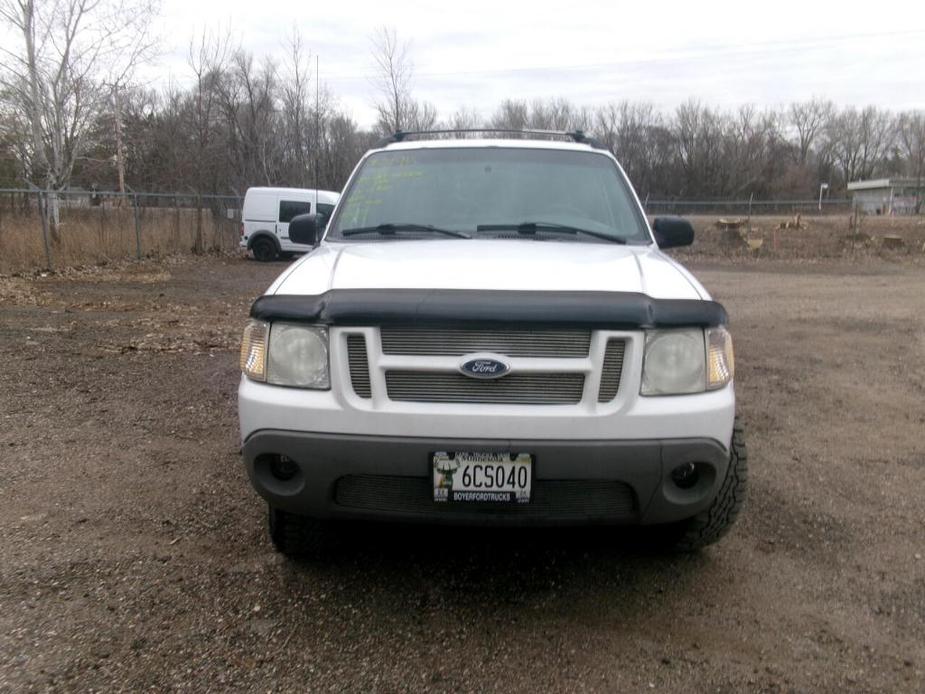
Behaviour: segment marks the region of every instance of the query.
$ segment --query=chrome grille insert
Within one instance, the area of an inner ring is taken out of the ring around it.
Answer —
[[[364,398],[371,398],[371,388],[368,357],[365,337],[361,335],[348,335],[347,338],[349,371],[353,389],[358,396]]]
[[[496,380],[476,380],[455,372],[434,372],[394,370],[385,373],[388,395],[391,400],[417,402],[446,403],[553,405],[567,405],[580,403],[582,397],[585,377],[583,373],[513,373]]]
[[[443,356],[456,356],[479,352],[488,352],[514,357],[584,358],[589,354],[591,335],[590,330],[553,330],[521,328],[476,329],[458,328],[421,328],[410,326],[382,326],[380,331],[382,348],[384,354]]]
[[[607,344],[602,367],[601,378],[598,399],[599,404],[612,401],[616,396],[620,385],[625,349],[625,339],[609,339]]]

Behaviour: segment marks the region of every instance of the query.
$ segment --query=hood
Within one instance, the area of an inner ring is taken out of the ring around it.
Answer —
[[[687,299],[705,299],[710,297],[685,269],[653,247],[625,246],[610,244],[517,240],[483,239],[479,240],[417,240],[322,245],[287,270],[270,288],[267,293],[314,295],[333,289],[437,289],[640,292],[654,298]]]

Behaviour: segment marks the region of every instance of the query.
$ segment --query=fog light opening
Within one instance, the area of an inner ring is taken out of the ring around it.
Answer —
[[[277,479],[281,481],[288,481],[292,479],[298,474],[299,470],[298,465],[291,459],[284,455],[273,456],[270,465],[270,470],[272,475]]]
[[[681,489],[690,489],[696,485],[699,479],[699,471],[694,463],[689,462],[675,467],[671,472],[671,478],[675,485]]]

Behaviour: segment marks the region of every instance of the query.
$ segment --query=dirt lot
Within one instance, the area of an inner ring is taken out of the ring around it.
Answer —
[[[272,551],[265,537],[263,506],[250,488],[238,457],[235,413],[236,341],[249,303],[284,266],[216,259],[151,262],[54,276],[0,279],[0,418],[0,691],[69,690],[404,691],[924,691],[925,677],[925,272],[921,261],[872,259],[811,262],[693,257],[691,266],[732,314],[739,369],[737,386],[751,454],[751,497],[738,527],[725,541],[697,556],[660,556],[641,549],[634,535],[610,530],[513,533],[366,528],[325,564],[289,564]]]

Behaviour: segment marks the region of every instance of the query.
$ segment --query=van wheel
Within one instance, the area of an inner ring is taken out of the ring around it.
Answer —
[[[273,241],[267,238],[259,238],[253,242],[251,249],[255,260],[262,262],[268,262],[274,260],[277,254],[277,250]]]
[[[330,547],[330,534],[324,523],[315,519],[290,513],[268,505],[268,526],[270,538],[277,551],[290,558],[317,556]]]

